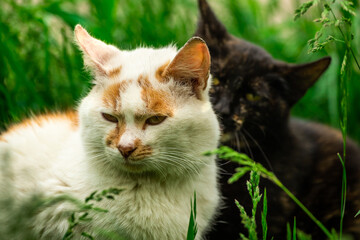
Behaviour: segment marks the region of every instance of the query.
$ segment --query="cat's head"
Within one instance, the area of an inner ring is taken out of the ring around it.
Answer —
[[[326,57],[314,62],[298,65],[285,63],[274,59],[263,49],[250,43],[229,34],[225,27],[216,17],[205,0],[199,0],[200,18],[195,35],[204,39],[208,45],[212,58],[211,73],[214,78],[214,85],[212,91],[212,101],[216,112],[220,114],[224,128],[224,142],[233,146],[243,142],[240,138],[245,136],[250,143],[254,140],[259,142],[272,132],[276,135],[278,130],[287,125],[290,108],[306,93],[307,89],[313,85],[330,64],[330,58]]]
[[[211,105],[208,94],[211,83],[209,74],[210,62],[210,57],[208,49],[204,41],[198,37],[192,38],[178,51],[173,46],[159,49],[147,48],[139,48],[132,51],[120,50],[90,36],[85,29],[78,25],[75,29],[76,40],[83,53],[85,64],[94,75],[94,85],[90,92],[82,101],[79,108],[81,133],[87,155],[93,163],[108,170],[123,171],[135,174],[153,173],[166,176],[170,174],[182,175],[198,171],[203,164],[207,164],[210,158],[202,155],[206,151],[216,148],[219,136],[218,122]]]

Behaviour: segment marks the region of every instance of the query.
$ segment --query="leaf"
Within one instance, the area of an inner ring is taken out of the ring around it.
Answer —
[[[79,218],[81,220],[86,218],[89,214],[90,213],[86,212],[82,214]]]
[[[353,3],[351,1],[345,0],[344,1],[340,1],[341,6],[343,9],[345,11],[349,13],[354,16],[356,15],[356,14],[353,7]]]
[[[62,240],[72,239],[73,234],[72,230],[68,230],[64,235],[62,239],[64,239]]]
[[[105,197],[111,200],[114,200],[115,199],[114,196],[110,195],[108,195]]]
[[[75,213],[72,213],[69,219],[69,223],[73,223],[75,220]]]
[[[296,217],[294,217],[294,221],[293,232],[293,240],[296,240]]]
[[[343,22],[349,25],[350,27],[352,24],[352,22],[350,18],[347,18],[343,16],[342,15],[341,22]]]
[[[309,235],[298,229],[297,230],[297,238],[300,240],[310,240],[312,239],[311,235]]]
[[[313,0],[306,2],[302,4],[301,4],[299,8],[295,10],[295,13],[294,20],[296,20],[306,13],[309,9],[313,6],[314,2]]]
[[[93,240],[95,238],[93,236],[88,233],[84,232],[82,232],[81,235],[89,239]]]
[[[291,240],[291,236],[292,234],[291,230],[290,225],[291,224],[287,223],[287,240]]]
[[[359,210],[354,217],[356,218],[356,217],[360,215],[360,210]]]
[[[102,212],[107,213],[108,211],[108,210],[101,208],[97,207],[93,207],[92,210],[99,212]]]
[[[92,218],[86,216],[90,215],[88,214],[90,213],[86,212],[84,213],[79,217],[79,221],[82,221],[87,222],[92,220]]]
[[[197,232],[196,214],[196,192],[194,192],[194,196],[193,201],[190,201],[191,207],[191,209],[189,221],[187,235],[187,240],[194,240],[196,236]]]
[[[237,168],[236,170],[237,172],[233,174],[233,175],[228,181],[229,184],[236,182],[240,178],[252,169],[249,167],[243,167],[241,168]]]
[[[96,191],[92,192],[85,200],[85,203],[89,202],[89,201],[94,199],[94,197],[97,192],[98,191]]]

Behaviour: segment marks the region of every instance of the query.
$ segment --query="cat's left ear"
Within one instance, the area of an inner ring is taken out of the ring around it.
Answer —
[[[176,81],[180,82],[191,87],[193,94],[199,99],[203,99],[205,93],[207,95],[207,88],[209,79],[210,63],[210,54],[207,46],[205,42],[201,38],[197,37],[193,37],[181,48],[175,57],[165,69],[162,75],[165,78],[172,78]]]
[[[289,98],[291,104],[295,104],[300,98],[304,96],[306,92],[310,87],[314,85],[314,84],[329,66],[331,62],[331,57],[325,57],[318,60],[310,63],[293,65],[294,64],[286,64],[282,69],[285,77],[290,87],[291,92]]]
[[[111,60],[122,51],[113,46],[105,43],[101,41],[90,36],[88,32],[80,25],[76,25],[75,30],[75,35],[78,45],[84,54],[84,61],[85,65],[89,67],[97,76],[110,76],[113,70],[113,66],[111,66]]]

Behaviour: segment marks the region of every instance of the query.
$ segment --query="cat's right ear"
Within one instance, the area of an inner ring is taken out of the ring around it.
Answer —
[[[82,26],[78,24],[75,28],[75,35],[76,41],[78,45],[82,51],[84,55],[84,64],[89,67],[91,71],[95,73],[96,76],[107,76],[112,73],[112,68],[110,62],[116,55],[120,53],[120,50],[113,46],[105,43],[99,40],[92,37]]]
[[[210,55],[209,50],[205,42],[201,38],[197,37],[193,37],[180,49],[174,59],[171,61],[162,74],[162,77],[166,79],[173,78],[174,82],[179,82],[183,85],[190,86],[194,95],[199,99],[203,99],[204,95],[207,95],[207,91],[210,84],[208,84],[210,71]]]

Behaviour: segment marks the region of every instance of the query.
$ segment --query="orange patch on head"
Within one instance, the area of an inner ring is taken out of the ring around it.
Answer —
[[[120,75],[122,67],[123,66],[119,66],[119,67],[113,69],[109,71],[108,71],[107,75],[109,78],[113,78],[119,75]]]
[[[172,102],[169,93],[166,92],[162,90],[157,90],[153,88],[146,88],[148,89],[143,89],[141,94],[142,96],[143,101],[146,103],[146,107],[155,114],[159,114],[170,117],[173,116],[173,110],[171,102]]]
[[[156,70],[155,75],[156,79],[160,82],[167,82],[168,80],[169,79],[164,76],[164,72],[167,66],[169,65],[170,61],[167,62],[161,66]]]
[[[141,95],[143,100],[146,104],[147,108],[153,112],[155,114],[161,114],[167,116],[171,116],[173,115],[173,111],[171,106],[170,105],[170,97],[168,93],[162,90],[155,90],[151,84],[148,78],[141,75],[140,75],[138,79],[138,83],[139,85],[142,89]],[[164,68],[166,67],[165,65]]]
[[[139,76],[137,81],[139,86],[142,88],[150,88],[152,86],[149,80],[148,76],[145,76],[141,75]]]
[[[120,93],[125,91],[129,85],[129,81],[123,80],[123,81],[116,83],[113,84],[106,88],[103,95],[103,102],[110,107],[115,108],[118,106],[120,106]]]
[[[106,139],[106,145],[113,148],[117,148],[119,142],[121,137],[124,133],[126,128],[126,124],[124,123],[120,125],[118,124],[115,129],[110,132]]]

